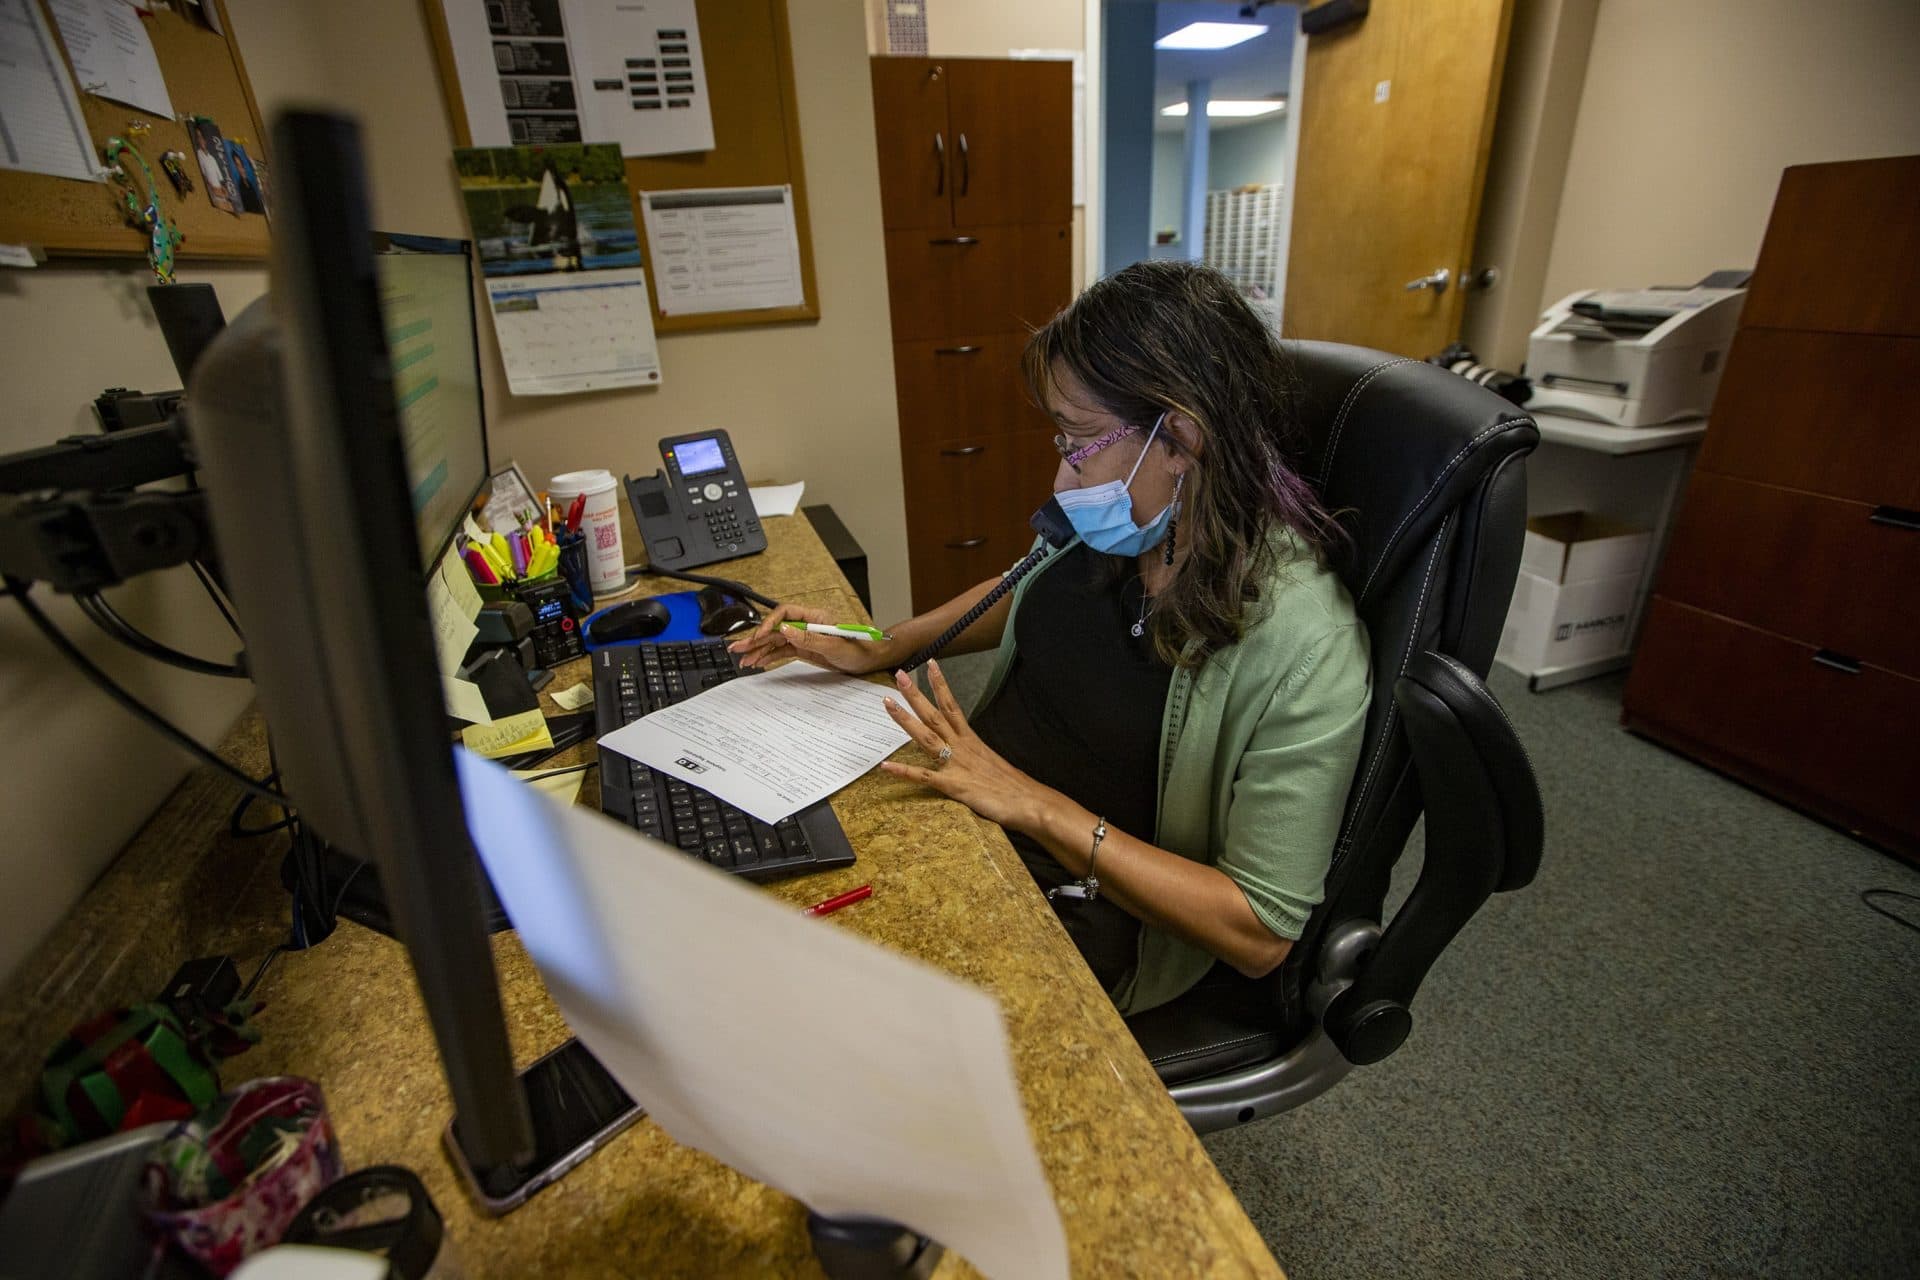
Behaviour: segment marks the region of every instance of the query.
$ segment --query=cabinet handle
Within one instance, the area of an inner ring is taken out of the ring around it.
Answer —
[[[1815,663],[1846,674],[1855,675],[1860,673],[1862,665],[1858,660],[1827,649],[1819,649],[1812,656]]]
[[[966,355],[975,354],[983,350],[982,345],[968,344],[954,346],[938,347],[934,348],[934,355]]]
[[[1875,507],[1868,517],[1871,522],[1905,530],[1920,532],[1920,512],[1887,505]]]
[[[986,452],[986,446],[968,446],[957,448],[942,448],[939,455],[949,457],[962,457],[975,455]]]
[[[934,147],[937,164],[936,185],[935,196],[941,196],[945,194],[947,165],[946,152],[943,135],[939,130],[934,135]]]
[[[984,545],[989,540],[984,536],[979,536],[960,541],[949,541],[944,545],[949,549],[971,549]]]
[[[979,243],[978,238],[973,236],[954,236],[952,237],[942,237],[930,239],[929,243],[938,246],[969,246]]]
[[[958,193],[959,197],[966,197],[970,183],[970,158],[968,142],[966,134],[963,130],[958,136],[958,144],[960,164],[960,171]]]

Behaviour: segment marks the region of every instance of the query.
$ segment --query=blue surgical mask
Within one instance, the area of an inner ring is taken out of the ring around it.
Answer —
[[[1136,525],[1133,519],[1130,485],[1149,452],[1165,417],[1164,411],[1150,431],[1145,448],[1126,480],[1058,492],[1055,497],[1076,532],[1087,545],[1103,553],[1126,556],[1137,555],[1158,544],[1164,537],[1177,503],[1173,501],[1145,526]]]

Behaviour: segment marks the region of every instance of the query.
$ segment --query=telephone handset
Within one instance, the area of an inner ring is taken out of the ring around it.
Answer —
[[[628,497],[652,566],[662,569],[683,569],[762,552],[768,544],[754,509],[745,479],[726,431],[718,429],[661,439],[658,443],[664,467],[651,477],[624,479]]]

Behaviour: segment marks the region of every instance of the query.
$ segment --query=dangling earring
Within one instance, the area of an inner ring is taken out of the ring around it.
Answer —
[[[1172,566],[1175,553],[1181,494],[1184,483],[1184,471],[1177,475],[1175,493],[1172,500],[1172,513],[1169,519],[1168,535],[1163,556],[1163,564],[1168,567]]]

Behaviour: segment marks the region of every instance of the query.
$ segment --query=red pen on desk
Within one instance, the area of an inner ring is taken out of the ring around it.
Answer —
[[[863,900],[872,895],[872,885],[864,885],[847,892],[830,898],[806,908],[803,913],[816,916],[823,916]]]

